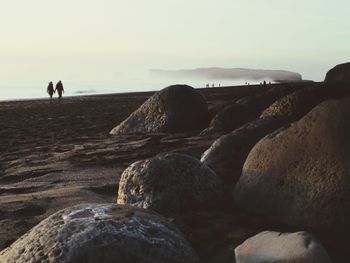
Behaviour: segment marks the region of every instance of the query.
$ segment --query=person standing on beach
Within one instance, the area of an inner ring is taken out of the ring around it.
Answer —
[[[62,97],[62,93],[64,93],[64,90],[63,85],[61,81],[61,79],[56,85],[55,91],[59,92],[58,93],[58,94],[60,101]]]
[[[50,81],[48,86],[47,89],[47,93],[49,94],[50,98],[50,104],[52,104],[52,97],[55,92],[54,90],[54,86],[52,81]]]

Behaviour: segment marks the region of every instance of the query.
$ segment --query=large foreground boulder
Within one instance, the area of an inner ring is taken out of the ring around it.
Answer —
[[[198,257],[179,231],[164,218],[156,214],[146,210],[110,204],[84,204],[62,210],[47,218],[24,235],[8,248],[0,252],[0,262],[9,263],[44,262],[76,263],[85,262],[95,263],[106,262],[150,262],[170,262],[183,263],[188,262],[199,263]]]
[[[339,100],[329,100],[322,103],[317,106],[300,120],[284,130],[280,130],[262,139],[250,152],[242,170],[242,174],[234,190],[234,197],[239,206],[248,211],[262,215],[282,223],[315,227],[321,227],[349,225],[350,219],[350,131],[350,124],[348,120],[350,115],[350,98]]]
[[[210,169],[193,157],[181,154],[160,154],[153,158],[136,162],[129,166],[122,174],[119,184],[118,197],[117,202],[120,204],[128,204],[139,207],[151,209],[166,215],[200,207],[206,207],[219,204],[222,193],[222,183],[219,177]]]
[[[151,97],[125,120],[116,127],[109,133],[113,135],[122,134],[155,133],[160,132],[168,133],[181,132],[194,130],[198,130],[205,127],[208,122],[208,107],[204,98],[200,93],[200,92],[189,86],[185,85],[175,85],[165,88]]]
[[[205,151],[201,158],[201,162],[213,169],[222,179],[232,187],[232,183],[236,182],[241,174],[241,170],[249,152],[253,147],[261,138],[281,127],[285,122],[277,118],[267,118],[265,119],[258,119],[243,126],[226,135],[222,136],[213,143],[207,151]]]
[[[341,64],[340,64],[336,66],[327,72],[325,79],[325,82],[343,82],[350,83],[350,62],[347,63]]]
[[[282,263],[330,263],[331,261],[326,251],[318,240],[313,236],[306,232],[284,233],[265,231],[250,238],[235,249],[235,257],[237,263],[263,263],[267,262]]]

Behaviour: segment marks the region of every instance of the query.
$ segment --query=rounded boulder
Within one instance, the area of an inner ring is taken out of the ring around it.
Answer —
[[[350,218],[350,160],[350,143],[349,136],[350,124],[348,120],[350,113],[350,97],[339,100],[331,100],[325,101],[314,108],[300,120],[287,127],[267,136],[258,142],[249,154],[242,170],[242,174],[234,190],[234,198],[240,207],[252,213],[259,214],[282,223],[314,227],[328,227],[336,225],[348,225]]]
[[[103,262],[107,263],[118,262],[138,262],[142,263],[153,262],[169,262],[183,263],[187,262],[200,263],[199,258],[180,232],[164,218],[152,212],[127,206],[122,206],[110,204],[84,204],[61,210],[44,220],[20,238],[8,248],[0,252],[0,262],[14,263],[35,262],[50,262],[71,263],[88,262],[92,263]]]
[[[182,212],[188,209],[194,209],[198,207],[205,207],[217,205],[222,195],[223,189],[222,183],[219,177],[209,168],[193,157],[181,154],[170,153],[168,154],[161,154],[149,159],[136,162],[129,166],[122,174],[119,184],[118,197],[117,202],[120,204],[129,204],[135,206],[154,210],[162,214],[168,215],[174,213]]]
[[[293,263],[297,262],[302,263],[330,263],[331,261],[326,251],[320,242],[312,235],[306,232],[286,233],[282,233],[270,231],[265,231],[254,236],[248,239],[242,244],[235,249],[235,258],[237,263],[256,263],[260,262],[289,263]]]
[[[163,89],[155,94],[151,97],[125,120],[109,132],[113,135],[130,134],[155,133],[170,133],[183,132],[203,129],[208,123],[208,106],[204,98],[200,92],[189,86],[185,85],[174,85]]]
[[[347,63],[339,64],[327,72],[325,79],[325,82],[341,82],[350,83],[350,62]]]

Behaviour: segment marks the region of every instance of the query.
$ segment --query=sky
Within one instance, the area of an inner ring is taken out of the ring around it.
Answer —
[[[202,67],[242,67],[264,69],[282,69],[295,71],[301,73],[304,79],[322,80],[327,70],[339,63],[349,61],[350,47],[350,1],[344,0],[214,0],[59,0],[0,0],[0,91],[9,91],[16,88],[36,88],[47,84],[49,80],[56,81],[60,79],[71,86],[87,89],[120,88],[128,82],[134,82],[130,89],[144,84],[150,69],[184,69]]]

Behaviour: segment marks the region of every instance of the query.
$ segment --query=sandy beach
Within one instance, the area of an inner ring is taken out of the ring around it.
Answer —
[[[215,136],[200,136],[198,131],[179,134],[159,134],[112,136],[108,132],[123,120],[153,94],[153,92],[143,92],[79,97],[64,97],[60,103],[57,99],[51,106],[48,100],[31,100],[0,102],[0,250],[9,246],[20,236],[46,217],[63,208],[82,203],[103,203],[116,201],[119,178],[124,169],[133,162],[150,157],[162,152],[174,152],[185,153],[199,158],[217,137]],[[169,218],[185,235],[204,262],[231,262],[233,248],[249,237],[267,229],[293,231],[298,229],[273,223],[260,217],[254,217],[243,212],[231,204],[222,203],[212,210],[197,210]],[[204,89],[200,90],[208,103],[210,115],[214,116],[224,105],[248,96],[262,93],[266,88],[259,85],[255,86],[228,87]],[[319,237],[335,259],[350,256],[345,246],[340,246],[341,242],[336,229],[319,233]],[[282,85],[271,85],[277,87]]]

